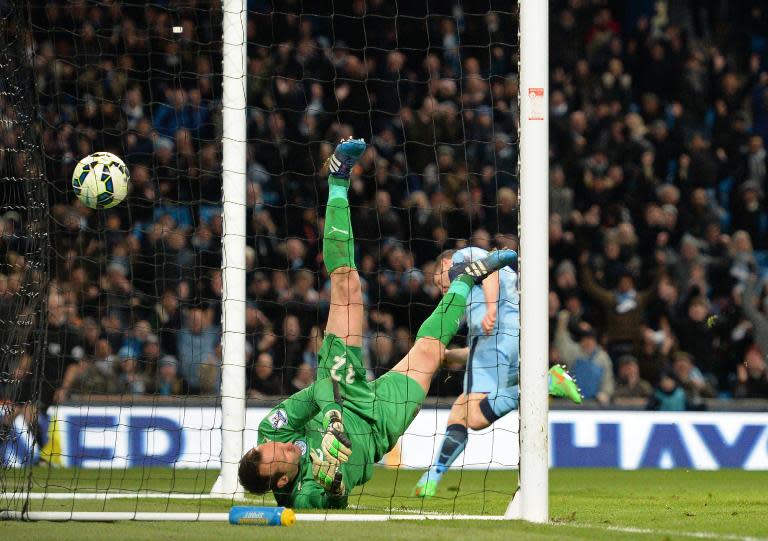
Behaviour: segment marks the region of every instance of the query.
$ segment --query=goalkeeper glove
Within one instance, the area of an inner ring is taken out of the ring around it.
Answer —
[[[341,411],[333,409],[325,413],[323,420],[323,425],[325,432],[322,439],[321,447],[325,457],[332,462],[341,463],[347,463],[352,452],[351,448],[352,444],[350,439],[344,432]]]
[[[313,450],[310,454],[310,458],[312,463],[312,471],[314,479],[329,493],[334,496],[339,497],[343,496],[346,492],[346,488],[343,482],[343,476],[338,463],[325,460],[321,452]]]

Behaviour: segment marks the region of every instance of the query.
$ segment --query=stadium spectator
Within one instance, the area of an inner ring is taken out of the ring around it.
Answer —
[[[177,351],[176,337],[182,326],[181,313],[179,306],[179,301],[177,296],[173,289],[168,289],[162,295],[159,301],[154,305],[150,319],[152,326],[159,334],[160,341],[163,352],[170,355],[175,355]]]
[[[251,368],[248,395],[252,398],[260,398],[270,396],[279,396],[283,394],[282,389],[282,379],[279,374],[275,373],[273,363],[273,357],[268,353],[264,352],[259,354],[255,362]]]
[[[313,326],[309,332],[307,342],[302,358],[302,364],[306,364],[316,370],[318,363],[318,353],[322,344],[323,336],[318,326]]]
[[[127,347],[131,349],[135,352],[140,352],[149,341],[156,338],[152,333],[152,329],[149,322],[145,320],[140,320],[135,323],[131,332],[127,333],[121,346],[121,349]]]
[[[734,391],[734,396],[738,398],[768,398],[768,367],[763,354],[759,348],[753,346],[747,352],[745,356],[744,363],[737,365],[736,370],[737,379]]]
[[[277,340],[277,338],[273,331],[272,324],[265,314],[255,306],[250,305],[246,307],[246,342],[250,349],[252,358],[256,358],[262,353],[271,351]],[[269,286],[269,282],[265,280],[267,288]]]
[[[640,291],[636,290],[634,274],[622,263],[615,273],[616,286],[610,289],[597,283],[586,253],[580,257],[580,269],[581,285],[588,297],[597,303],[601,311],[605,345],[610,354],[617,356],[623,353],[630,353],[638,351],[642,340],[641,329],[646,307],[651,299],[656,293],[657,281],[653,282],[648,288]],[[618,257],[618,243],[612,249],[614,257]],[[661,276],[657,273],[656,280]]]
[[[562,361],[576,380],[580,382],[582,394],[587,399],[596,399],[600,404],[605,406],[610,402],[614,392],[614,382],[613,367],[610,357],[599,345],[595,331],[588,322],[583,321],[578,324],[577,331],[578,342],[573,339],[568,328],[570,313],[566,310],[559,312],[557,327],[555,335],[555,343]]]
[[[381,334],[376,334],[371,342],[370,357],[374,373],[374,379],[390,370],[401,358],[397,355],[392,338]]]
[[[68,390],[60,391],[70,367],[82,359],[82,348],[78,334],[69,323],[62,296],[57,293],[54,287],[50,289],[48,299],[48,335],[44,360],[43,379],[39,400],[44,410],[54,402],[60,402],[64,400]],[[32,358],[24,357],[21,365],[17,368],[17,372],[25,377],[25,394],[32,400],[35,384],[32,377]]]
[[[118,382],[114,374],[106,373],[97,366],[92,357],[85,357],[77,363],[70,365],[57,392],[56,398],[57,402],[62,403],[69,399],[71,394],[81,394],[85,396],[96,394],[105,394],[114,393],[119,391]]]
[[[684,308],[682,316],[672,322],[672,326],[678,339],[678,346],[703,374],[709,379],[716,377],[715,373],[717,358],[716,337],[707,324],[707,319],[710,312],[709,302],[704,296],[696,294],[688,302],[688,307]]]
[[[291,383],[294,379],[299,368],[302,364],[302,360],[304,349],[304,340],[302,336],[301,327],[299,318],[295,315],[290,314],[285,317],[282,326],[282,335],[278,340],[274,347],[274,365],[275,369],[281,377],[284,385],[285,394],[290,394],[290,387]]]
[[[291,379],[286,392],[292,394],[308,387],[315,381],[315,371],[313,367],[306,363],[302,363],[294,370],[294,377]]]
[[[676,341],[671,333],[664,329],[654,330],[645,326],[642,331],[643,339],[640,352],[637,357],[640,370],[640,376],[654,385],[658,384],[662,372],[671,366],[671,353]]]
[[[81,329],[83,341],[82,344],[84,352],[84,355],[94,355],[95,353],[97,343],[101,337],[102,331],[100,324],[94,319],[89,317],[83,319]]]
[[[124,345],[118,353],[118,358],[119,362],[116,367],[118,385],[123,394],[144,394],[148,389],[148,382],[146,377],[139,362],[141,350],[133,345]]]
[[[178,358],[180,363],[180,373],[183,378],[185,386],[191,394],[199,394],[201,389],[201,369],[215,350],[220,339],[218,327],[212,324],[210,320],[210,313],[200,308],[192,308],[187,314],[185,326],[179,331],[177,341]]]
[[[222,351],[222,346],[219,342],[210,354],[208,354],[199,370],[200,394],[210,396],[216,396],[220,395],[221,383]]]
[[[702,398],[713,398],[716,394],[713,387],[694,363],[693,357],[685,351],[676,351],[672,357],[672,371],[676,379],[686,394],[687,409],[702,409],[703,405]]]
[[[655,390],[648,404],[648,409],[660,411],[685,411],[687,408],[686,394],[673,375],[669,371],[665,371],[661,374],[658,387]]]
[[[726,18],[702,17],[698,3],[677,3],[679,18],[657,17],[658,2],[627,9],[610,3],[556,1],[551,3],[550,134],[550,277],[559,302],[577,318],[593,322],[609,353],[634,353],[643,379],[657,384],[676,345],[693,356],[695,368],[717,377],[717,392],[733,390],[744,351],[754,342],[767,351],[752,313],[741,314],[731,294],[734,284],[765,273],[768,235],[765,205],[768,127],[768,61],[744,20],[750,7],[729,2]],[[289,350],[291,370],[297,370],[306,354],[303,335],[320,323],[324,311],[317,211],[326,194],[313,181],[336,139],[354,133],[373,143],[351,178],[356,220],[358,264],[365,276],[372,332],[395,335],[414,330],[430,292],[402,274],[415,268],[428,276],[428,265],[442,250],[456,248],[456,240],[485,230],[492,248],[517,243],[519,180],[516,176],[519,81],[512,47],[501,37],[514,35],[512,18],[493,13],[479,26],[440,16],[456,2],[436,2],[447,9],[423,19],[427,32],[402,35],[398,50],[385,24],[343,30],[308,16],[298,28],[289,13],[269,7],[249,25],[247,146],[248,166],[248,299],[264,317],[249,315],[248,338],[255,359],[269,352],[280,375]],[[183,313],[204,302],[219,319],[221,240],[221,87],[218,15],[193,4],[186,8],[180,41],[169,39],[172,3],[97,5],[73,13],[50,2],[31,7],[42,135],[50,193],[56,297],[49,314],[51,335],[62,351],[46,353],[44,401],[50,404],[68,366],[80,362],[77,346],[93,357],[99,339],[107,340],[113,353],[135,337],[138,322],[147,321],[160,342],[160,359],[175,355],[180,377],[191,367],[179,349]],[[108,211],[93,213],[73,199],[68,180],[78,157],[103,148],[124,156],[132,172],[132,191],[126,203]],[[610,293],[629,271],[637,283],[623,286],[624,308],[652,284],[650,270],[664,254],[657,300],[619,315],[617,302],[602,305],[588,277],[573,271],[582,251],[587,251],[597,285]],[[19,253],[18,220],[10,213],[0,218],[0,257],[4,263]],[[17,275],[0,268],[1,313],[11,309]],[[271,332],[298,315],[298,347],[277,340]],[[165,382],[148,383],[147,390],[175,388],[169,362]],[[335,3],[338,16],[360,17],[354,7]],[[711,314],[721,315],[719,327],[705,326]],[[714,368],[717,355],[729,360]],[[280,381],[289,386],[295,372]]]
[[[618,359],[618,371],[615,391],[613,395],[614,403],[618,405],[645,405],[653,393],[653,388],[650,383],[641,378],[639,366],[637,360],[633,356],[625,355]]]
[[[756,276],[751,275],[746,283],[741,284],[734,290],[736,301],[739,305],[752,326],[752,332],[755,346],[761,351],[768,351],[768,316],[766,312],[768,305],[763,294],[765,286],[765,282],[760,282],[760,296],[756,288],[757,282]]]
[[[106,338],[102,338],[97,341],[95,350],[93,356],[93,360],[96,368],[102,372],[105,377],[115,377],[117,367],[119,359],[113,352],[112,344]]]
[[[178,362],[175,357],[168,355],[163,355],[162,347],[157,337],[152,334],[145,344],[140,358],[140,362],[147,380],[147,386],[150,391],[157,394],[167,396],[173,394],[178,394],[180,390],[177,375]]]

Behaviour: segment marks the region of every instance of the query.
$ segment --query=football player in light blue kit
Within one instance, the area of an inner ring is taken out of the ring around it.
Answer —
[[[443,474],[465,448],[468,437],[467,429],[479,430],[489,426],[498,419],[518,408],[519,398],[518,377],[520,322],[518,276],[509,266],[489,276],[481,285],[473,287],[467,300],[467,320],[468,328],[467,347],[447,351],[445,360],[466,362],[464,390],[452,406],[444,439],[436,462],[421,478],[414,489],[414,496],[433,497]],[[436,284],[445,293],[452,277],[487,257],[489,252],[476,246],[443,252],[438,258],[435,278]],[[561,366],[554,366],[550,371],[549,393],[555,396],[567,397],[577,403],[581,403],[581,397],[575,382]]]

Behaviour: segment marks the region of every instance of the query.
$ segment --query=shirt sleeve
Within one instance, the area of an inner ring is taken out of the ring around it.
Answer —
[[[613,395],[615,386],[613,374],[613,367],[611,359],[605,351],[601,350],[595,358],[595,362],[603,368],[603,374],[600,388],[600,392],[604,393],[610,397]]]
[[[259,443],[266,441],[292,441],[296,439],[298,434],[303,434],[305,425],[320,412],[326,412],[339,407],[335,400],[333,388],[333,380],[329,377],[319,379],[313,384],[291,396],[273,408],[259,425],[258,438]]]
[[[294,501],[294,508],[299,509],[346,509],[348,502],[348,496],[335,497],[327,493],[320,485],[313,481],[309,480],[305,480],[300,489],[296,494]]]
[[[478,261],[489,255],[489,252],[481,248],[475,247],[467,247],[458,250],[453,254],[452,261],[454,264],[459,263],[468,263]]]
[[[295,440],[299,434],[303,434],[305,425],[320,411],[314,396],[314,384],[294,394],[273,408],[261,422],[258,429],[258,440],[260,444],[266,441],[274,441],[285,442]]]
[[[581,348],[573,339],[568,331],[567,326],[558,322],[555,334],[554,344],[561,356],[561,361],[569,367],[581,353]]]

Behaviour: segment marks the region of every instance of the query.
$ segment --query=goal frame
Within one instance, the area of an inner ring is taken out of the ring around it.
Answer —
[[[549,173],[548,150],[549,91],[548,70],[549,4],[547,0],[518,0],[519,12],[518,32],[520,45],[519,76],[519,152],[520,218],[519,222],[521,315],[520,351],[520,384],[524,391],[520,393],[520,447],[519,486],[503,517],[540,523],[549,521],[548,494],[548,276],[540,270],[548,267],[548,191]],[[240,278],[234,274],[244,274],[244,268],[233,264],[228,247],[239,246],[233,242],[228,245],[228,224],[239,224],[239,216],[227,216],[228,209],[239,212],[241,205],[233,204],[231,197],[245,193],[245,175],[234,174],[240,164],[245,172],[245,96],[244,73],[237,61],[245,56],[245,36],[236,32],[245,28],[244,0],[224,0],[224,16],[224,176],[225,227],[223,268],[224,274],[222,409],[222,469],[211,495],[237,497],[244,494],[237,480],[237,463],[244,449],[242,435],[245,425],[245,400],[234,396],[245,387],[245,367],[234,357],[240,350],[241,330],[245,328],[245,312],[233,308],[244,302],[244,279],[242,299],[226,287]],[[236,110],[242,98],[243,109]],[[239,236],[239,232],[231,231],[231,236]],[[234,456],[234,449],[240,450],[240,455]],[[238,432],[236,422],[242,423]],[[239,20],[242,28],[235,28]]]

